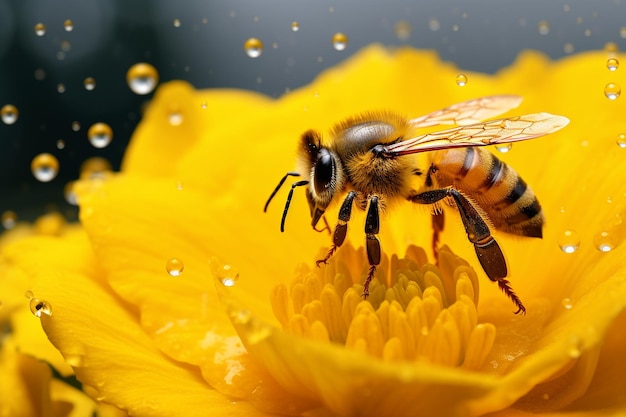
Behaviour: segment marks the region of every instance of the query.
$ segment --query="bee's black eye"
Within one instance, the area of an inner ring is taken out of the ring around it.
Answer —
[[[321,148],[318,153],[317,160],[314,170],[314,186],[317,194],[321,194],[331,187],[335,176],[335,160],[329,151],[325,148]]]

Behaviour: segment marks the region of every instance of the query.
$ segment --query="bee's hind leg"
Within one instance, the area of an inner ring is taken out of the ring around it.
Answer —
[[[316,261],[318,267],[322,264],[326,264],[327,262],[341,245],[342,245],[346,238],[348,223],[350,219],[354,199],[357,195],[355,191],[350,191],[345,198],[339,211],[338,221],[333,233],[333,243],[331,247],[324,258]]]
[[[367,212],[365,224],[366,244],[366,250],[370,267],[366,279],[364,283],[362,296],[366,299],[369,295],[369,287],[377,267],[380,263],[381,259],[381,249],[379,240],[376,236],[379,232],[380,226],[378,198],[377,196],[371,196],[369,200],[369,207]]]

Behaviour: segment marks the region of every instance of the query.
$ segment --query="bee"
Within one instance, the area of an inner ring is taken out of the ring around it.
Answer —
[[[435,248],[439,233],[443,228],[442,202],[446,202],[458,211],[469,241],[473,244],[479,262],[488,278],[496,283],[517,308],[516,314],[525,314],[526,309],[507,279],[508,269],[502,250],[491,234],[490,225],[505,233],[541,239],[544,216],[540,203],[529,185],[511,168],[482,146],[508,143],[532,139],[558,131],[570,122],[567,118],[545,112],[486,121],[518,106],[523,98],[512,95],[495,95],[462,102],[420,117],[409,119],[391,111],[368,112],[354,116],[335,125],[330,134],[330,140],[325,141],[319,131],[311,129],[303,133],[299,141],[297,170],[285,174],[266,202],[264,212],[289,176],[305,178],[291,184],[279,228],[283,231],[294,189],[304,187],[310,211],[312,227],[319,232],[317,225],[330,205],[342,199],[335,228],[332,234],[332,244],[325,257],[317,261],[318,266],[326,263],[345,240],[353,207],[365,211],[365,247],[369,264],[362,295],[367,298],[371,281],[381,260],[381,247],[377,236],[380,228],[380,213],[392,203],[402,201],[432,206],[433,219],[433,244]],[[458,125],[451,129],[417,135],[417,129],[439,125]]]

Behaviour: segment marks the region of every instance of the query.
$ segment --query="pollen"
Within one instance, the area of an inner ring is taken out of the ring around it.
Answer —
[[[446,366],[475,370],[482,367],[493,345],[495,338],[495,326],[490,323],[479,323],[476,305],[478,301],[478,282],[476,274],[466,261],[454,254],[445,246],[440,249],[438,266],[428,263],[425,250],[414,246],[408,246],[404,259],[394,256],[384,258],[370,286],[370,295],[365,301],[362,297],[363,282],[367,273],[367,262],[363,251],[344,245],[325,267],[319,268],[303,265],[297,270],[295,279],[289,284],[280,284],[274,287],[271,298],[273,311],[284,330],[303,337],[340,345],[389,362],[406,361],[425,362]]]

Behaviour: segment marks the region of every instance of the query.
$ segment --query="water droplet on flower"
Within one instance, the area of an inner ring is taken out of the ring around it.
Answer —
[[[573,253],[577,251],[580,245],[580,238],[577,232],[573,230],[568,229],[561,233],[557,241],[558,245],[563,252],[569,254]]]
[[[66,363],[71,366],[74,367],[81,367],[84,361],[84,355],[72,354],[66,354],[64,357]]]
[[[73,31],[74,27],[73,21],[69,19],[68,19],[64,21],[64,28],[66,32],[70,32]]]
[[[332,37],[332,44],[334,49],[338,51],[342,51],[345,50],[348,44],[348,37],[344,34],[340,32],[336,32]]]
[[[402,41],[406,41],[410,38],[412,29],[411,24],[406,21],[402,20],[397,22],[394,26],[394,32],[398,40]]]
[[[59,163],[56,157],[51,154],[47,153],[41,153],[33,158],[31,165],[31,171],[36,179],[42,182],[48,182],[54,179],[58,173],[59,169]]]
[[[609,58],[607,61],[606,65],[609,70],[612,71],[616,71],[619,67],[619,63],[618,59],[614,58]]]
[[[239,278],[239,273],[233,269],[230,265],[224,265],[217,271],[218,278],[224,286],[230,287],[235,285],[235,284]]]
[[[256,38],[250,38],[245,41],[244,46],[244,50],[250,58],[257,58],[262,54],[263,50],[263,43],[260,39]]]
[[[208,102],[204,101],[201,103],[201,108],[204,109],[208,108],[207,107],[207,103]]]
[[[429,21],[429,29],[432,31],[438,31],[440,28],[440,22],[436,19],[435,18],[431,18]]]
[[[87,134],[90,144],[96,148],[104,148],[109,145],[113,137],[113,132],[111,128],[108,124],[104,123],[94,123],[88,130]]]
[[[17,121],[19,114],[17,107],[11,104],[5,104],[0,110],[0,116],[3,122],[8,125],[14,124]]]
[[[14,228],[17,222],[17,215],[14,211],[8,210],[7,210],[2,213],[1,218],[0,220],[3,227],[8,230]]]
[[[38,36],[44,36],[46,32],[46,26],[42,23],[38,23],[34,26],[35,34]]]
[[[30,290],[26,290],[24,293],[25,298],[29,299],[29,300],[33,298],[34,297],[34,293]]]
[[[626,148],[626,134],[622,133],[618,135],[616,142],[619,147],[623,149]]]
[[[180,19],[177,18],[173,20],[173,26],[177,28],[181,26],[181,22]]]
[[[177,277],[180,276],[183,271],[184,267],[183,263],[180,259],[176,258],[170,258],[166,263],[166,270],[169,275],[173,277]]]
[[[84,161],[81,165],[79,174],[81,179],[87,179],[106,178],[107,175],[112,169],[110,162],[106,159],[101,157],[92,157]]]
[[[88,77],[84,79],[83,83],[84,87],[87,91],[91,91],[95,89],[96,85],[95,79],[92,77]]]
[[[615,238],[610,232],[606,231],[602,231],[595,235],[594,240],[594,244],[597,249],[601,252],[609,252],[614,249],[617,245]]]
[[[571,299],[566,297],[562,301],[562,305],[566,310],[570,310],[573,306]]]
[[[495,149],[501,153],[508,153],[512,148],[513,144],[511,143],[505,143],[501,144],[495,145]]]
[[[127,84],[134,93],[140,95],[146,95],[153,91],[157,84],[159,79],[159,74],[155,67],[147,63],[137,63],[130,67],[126,75]]]
[[[168,118],[168,122],[173,126],[177,126],[181,125],[183,121],[183,117],[181,113],[177,112],[173,112],[169,114]]]
[[[458,74],[455,80],[457,85],[461,87],[465,86],[467,84],[468,80],[467,76],[464,74]]]
[[[52,316],[52,310],[51,306],[47,301],[38,299],[39,298],[31,297],[29,303],[30,309],[33,315],[37,317],[42,317],[40,316],[45,315]]]
[[[621,88],[618,84],[612,83],[610,83],[606,85],[604,89],[604,93],[607,98],[611,100],[615,100],[620,96],[621,92]]]
[[[538,31],[540,35],[545,35],[549,34],[550,30],[550,25],[548,21],[543,20],[538,23]]]
[[[294,32],[296,32],[300,30],[300,26],[299,22],[295,21],[294,20],[291,24],[291,30]]]

